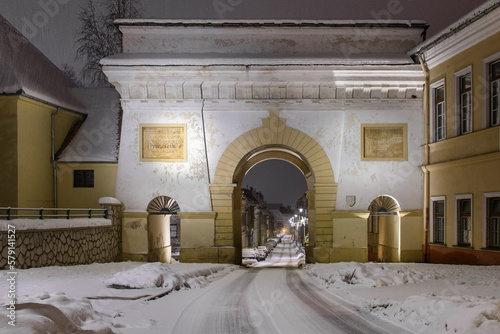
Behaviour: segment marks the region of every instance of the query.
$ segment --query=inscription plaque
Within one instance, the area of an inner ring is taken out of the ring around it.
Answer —
[[[407,124],[361,124],[361,160],[372,161],[407,161]]]
[[[183,162],[187,161],[187,147],[186,124],[140,124],[140,160],[145,161]]]

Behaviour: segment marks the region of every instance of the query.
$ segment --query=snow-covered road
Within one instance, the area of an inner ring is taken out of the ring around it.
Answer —
[[[235,271],[216,283],[209,290],[205,291],[192,302],[186,306],[172,329],[172,333],[397,333],[406,333],[403,329],[358,310],[336,298],[333,294],[326,293],[311,281],[305,271],[295,269],[297,262],[296,249],[290,244],[284,243],[278,245],[267,261],[260,262],[257,267]]]
[[[63,267],[32,268],[17,271],[15,288],[18,307],[15,311],[16,332],[29,333],[55,333],[59,329],[90,330],[94,333],[288,333],[425,333],[500,334],[500,266],[472,266],[413,263],[355,263],[308,264],[302,269],[297,268],[302,258],[295,248],[285,242],[276,248],[270,258],[249,268],[227,264],[155,263],[126,262]],[[13,328],[7,323],[11,320],[8,272],[0,270],[0,318],[0,333],[11,333]]]

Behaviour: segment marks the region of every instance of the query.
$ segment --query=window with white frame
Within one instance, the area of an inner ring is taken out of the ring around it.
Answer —
[[[490,125],[493,126],[500,125],[499,99],[500,93],[500,59],[490,64]]]
[[[445,113],[445,94],[444,90],[445,88],[443,84],[442,86],[435,88],[435,131],[435,140],[438,141],[445,139],[445,124],[446,120]]]
[[[430,113],[429,117],[430,123],[430,137],[431,142],[434,142],[444,140],[446,136],[446,129],[445,94],[445,81],[446,80],[442,79],[430,85]]]
[[[472,200],[471,196],[467,195],[468,196],[457,196],[456,203],[456,220],[457,242],[457,246],[471,246],[472,240]]]
[[[431,223],[431,241],[434,243],[439,243],[443,244],[445,241],[445,202],[444,197],[432,197],[431,200],[431,208],[432,212]]]
[[[483,78],[483,94],[484,98],[483,103],[483,127],[486,128],[500,125],[500,113],[499,109],[500,89],[500,51],[487,57],[482,60]]]
[[[490,197],[486,199],[486,246],[489,248],[500,248],[500,197]]]
[[[459,119],[460,121],[459,134],[466,134],[472,132],[472,79],[470,71],[468,74],[462,75],[458,77],[459,97]]]

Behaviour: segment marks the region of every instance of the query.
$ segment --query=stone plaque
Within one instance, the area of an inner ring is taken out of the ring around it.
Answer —
[[[186,124],[140,124],[140,160],[145,161],[183,162],[187,161],[187,147]]]
[[[361,160],[372,161],[407,161],[407,124],[361,124]]]

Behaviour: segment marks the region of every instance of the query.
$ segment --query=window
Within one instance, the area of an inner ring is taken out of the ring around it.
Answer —
[[[171,225],[170,226],[170,237],[173,238],[177,238],[177,225],[175,224]]]
[[[471,89],[472,85],[471,76],[471,72],[459,77],[459,94],[460,102],[459,106],[460,112],[460,134],[466,134],[472,132],[472,101]]]
[[[472,237],[472,228],[471,230],[472,222],[472,202],[471,198],[463,198],[457,200],[457,210],[458,208],[457,217],[457,244],[460,246],[471,246]]]
[[[436,141],[439,141],[445,139],[445,110],[444,89],[444,85],[435,89],[435,98],[436,96],[435,103],[435,137]]]
[[[494,197],[490,198],[487,198],[487,247],[494,248],[500,248],[500,197]]]
[[[433,217],[432,224],[432,233],[433,231],[432,242],[435,243],[444,243],[445,239],[445,204],[444,200],[436,200],[432,202]]]
[[[493,126],[500,125],[499,99],[500,93],[500,59],[490,65],[490,125]]]
[[[93,188],[94,186],[94,170],[74,170],[73,187],[76,188],[81,188],[79,187],[88,188]]]

